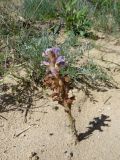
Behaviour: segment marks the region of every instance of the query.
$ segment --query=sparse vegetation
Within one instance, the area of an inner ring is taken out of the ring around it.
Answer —
[[[23,4],[24,12],[25,17],[30,19],[34,21],[35,20],[45,20],[52,19],[57,17],[57,10],[56,6],[57,1],[53,0],[49,1],[49,0],[24,0]]]
[[[14,103],[19,109],[26,105],[25,118],[26,119],[28,111],[33,104],[33,96],[35,99],[36,93],[40,87],[44,90],[43,80],[46,75],[46,71],[45,66],[41,65],[44,58],[41,54],[48,48],[59,47],[61,51],[61,56],[65,56],[66,63],[65,67],[59,70],[59,78],[57,79],[57,83],[62,82],[68,85],[66,80],[65,82],[65,77],[70,78],[69,88],[71,85],[75,88],[80,89],[90,98],[90,100],[94,101],[94,98],[91,93],[92,90],[100,91],[104,91],[108,88],[117,88],[117,85],[113,81],[112,77],[106,69],[99,65],[90,58],[88,52],[92,47],[93,49],[92,40],[87,43],[81,40],[85,38],[94,39],[96,36],[91,30],[105,31],[111,33],[120,30],[120,1],[106,0],[103,1],[99,0],[92,0],[90,1],[86,0],[82,1],[74,0],[70,0],[66,1],[62,0],[58,1],[52,0],[23,0],[19,6],[20,12],[16,11],[17,6],[7,10],[6,1],[2,2],[0,20],[0,28],[1,26],[0,34],[1,38],[0,43],[0,79],[2,79],[0,87],[2,86],[3,95],[9,90],[9,86],[7,89],[4,83],[4,77],[11,74],[18,84],[10,86],[12,92],[10,96],[14,99]],[[66,95],[62,94],[63,90],[62,89],[61,94],[59,89],[59,94],[57,98],[62,95],[62,101],[56,100],[65,107],[67,106],[71,117],[71,107],[73,99],[68,98],[68,93],[71,88],[67,89]],[[62,30],[66,36],[62,42],[57,41],[61,32]],[[55,76],[50,79],[50,87],[56,89],[53,85],[56,81]],[[74,132],[76,132],[74,117],[72,120],[73,122]],[[21,71],[25,71],[23,75],[20,74]],[[4,110],[4,106],[0,111],[2,112]],[[83,64],[77,63],[80,62],[83,60]],[[56,65],[53,62],[52,67]],[[67,100],[64,98],[67,94]],[[3,102],[3,106],[7,105]],[[65,105],[66,101],[69,104]],[[86,58],[86,61],[83,59]]]
[[[76,59],[77,56],[83,57],[85,51],[90,49],[89,45],[84,49],[84,44],[80,44],[78,41],[78,36],[75,35],[78,34],[81,36],[87,36],[89,31],[92,26],[92,21],[96,22],[96,17],[104,10],[106,14],[104,14],[104,18],[110,15],[114,17],[114,21],[117,20],[119,25],[119,1],[114,2],[112,1],[85,1],[83,2],[75,0],[63,1],[62,0],[58,3],[53,0],[52,3],[48,0],[44,1],[29,1],[25,0],[21,5],[25,6],[20,8],[24,11],[24,15],[20,13],[19,17],[8,13],[7,8],[3,9],[4,5],[3,4],[1,15],[1,31],[2,43],[6,43],[5,48],[1,48],[1,60],[0,76],[4,75],[6,69],[6,65],[13,69],[15,64],[20,65],[18,64],[24,65],[21,67],[25,67],[28,77],[33,78],[38,84],[38,80],[40,83],[45,72],[44,67],[41,67],[41,63],[42,59],[41,53],[47,48],[58,45],[56,43],[57,34],[55,34],[49,29],[49,24],[44,31],[40,29],[35,27],[35,20],[44,20],[44,22],[54,17],[54,19],[57,18],[55,15],[56,11],[59,17],[64,20],[65,28],[69,30],[68,37],[64,42],[58,46],[62,49],[62,53],[66,58],[68,62],[68,67],[61,72],[64,74],[69,74],[73,79],[78,76],[81,72],[85,74],[92,71],[95,75],[91,74],[89,75],[93,75],[94,80],[98,79],[102,81],[106,81],[106,77],[105,74],[100,74],[94,64],[92,66],[88,64],[79,69],[75,67]],[[90,10],[90,6],[95,7],[94,13]],[[72,54],[71,47],[75,47],[74,54]],[[20,16],[25,16],[21,19],[23,20],[19,19]],[[51,24],[54,28],[55,24]],[[114,12],[112,7],[112,6],[114,6]],[[106,23],[108,22],[101,19]],[[104,26],[101,27],[107,27],[107,25]],[[9,53],[9,52],[11,52],[11,57]],[[103,69],[99,69],[100,72]],[[14,63],[11,65],[9,64]]]
[[[120,137],[120,127],[118,127],[120,122],[119,114],[120,110],[120,44],[120,0],[0,0],[0,135],[0,153],[1,159],[20,160],[50,159],[54,160],[59,159],[80,159],[91,160],[95,159],[102,160],[112,159],[117,160],[120,156],[119,151],[120,145],[119,141]],[[73,145],[80,142],[80,145]],[[104,130],[104,126],[109,128]],[[100,134],[104,131],[105,134]]]

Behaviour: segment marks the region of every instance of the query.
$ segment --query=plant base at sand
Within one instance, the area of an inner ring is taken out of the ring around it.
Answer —
[[[68,75],[61,75],[60,72],[61,67],[64,67],[65,65],[65,57],[59,55],[60,50],[58,49],[60,48],[49,48],[51,49],[47,49],[43,54],[43,56],[48,60],[43,62],[47,67],[47,72],[44,78],[43,83],[45,87],[49,87],[53,92],[51,96],[54,101],[58,101],[59,104],[63,106],[64,106],[65,110],[68,114],[68,115],[70,122],[70,126],[72,130],[73,136],[74,134],[77,139],[77,133],[75,125],[75,120],[72,115],[71,111],[71,107],[74,100],[75,100],[75,96],[74,95],[70,96],[69,95],[70,90],[72,89],[71,86],[72,81]]]

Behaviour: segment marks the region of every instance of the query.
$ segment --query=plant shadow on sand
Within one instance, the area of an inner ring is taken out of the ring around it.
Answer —
[[[89,122],[89,125],[91,126],[87,127],[89,129],[87,131],[79,134],[77,138],[78,138],[78,141],[80,141],[84,140],[88,138],[92,135],[95,130],[97,130],[101,132],[103,132],[103,129],[100,127],[109,127],[108,121],[109,122],[111,122],[111,119],[109,119],[109,116],[102,114],[101,113],[101,117],[97,117],[93,119],[95,120]]]
[[[35,91],[37,91],[37,88],[34,86],[29,83],[31,82],[24,82],[24,83],[16,85],[11,86],[12,90],[12,92],[11,93],[7,93],[7,91],[10,87],[6,85],[0,87],[2,87],[2,94],[0,96],[0,113],[12,111],[21,111],[22,113],[25,112],[25,122],[27,122],[27,115],[31,107],[34,106],[34,101],[36,101],[38,99],[42,98],[42,97],[41,93],[37,92],[35,94]]]

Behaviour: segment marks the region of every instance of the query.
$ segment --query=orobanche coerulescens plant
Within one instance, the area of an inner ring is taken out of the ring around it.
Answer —
[[[46,61],[43,61],[42,64],[46,66],[46,74],[44,78],[43,83],[46,87],[49,87],[52,91],[53,89],[52,97],[54,101],[58,101],[58,103],[65,107],[65,110],[68,114],[70,120],[70,124],[72,131],[72,132],[75,137],[75,142],[77,139],[77,133],[75,125],[75,120],[72,115],[71,112],[71,108],[72,104],[75,99],[75,95],[69,96],[69,92],[71,89],[71,80],[69,76],[70,75],[62,75],[60,72],[62,67],[63,67],[67,66],[67,62],[65,61],[65,57],[61,55],[60,54],[60,48],[49,48],[45,50],[46,51],[42,54]]]
[[[58,48],[49,48],[43,53],[43,57],[47,58],[46,59],[46,61],[44,61],[41,63],[47,67],[46,74],[44,80],[44,85],[50,87],[53,91],[52,97],[54,101],[55,100],[59,102],[58,103],[66,107],[71,107],[72,103],[74,99],[74,96],[70,97],[68,95],[69,91],[71,87],[70,86],[70,81],[71,81],[68,75],[66,75],[62,76],[60,73],[61,68],[66,66],[67,64],[67,62],[65,62],[65,57],[60,55],[60,49]]]

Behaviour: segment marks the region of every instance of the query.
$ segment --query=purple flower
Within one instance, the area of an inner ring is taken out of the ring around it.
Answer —
[[[65,58],[65,57],[60,55],[60,48],[57,48],[53,47],[55,48],[50,48],[46,49],[44,53],[43,52],[43,56],[47,59],[47,61],[43,61],[42,64],[43,65],[47,66],[48,70],[49,71],[50,71],[52,75],[56,77],[57,76],[59,75],[60,69],[62,67],[66,65]]]
[[[52,48],[52,52],[56,54],[57,55],[59,55],[60,51],[60,48]]]
[[[42,53],[43,58],[44,57],[48,56],[48,55],[50,52],[56,55],[56,58],[59,54],[60,50],[60,48],[55,47],[53,48],[49,48],[45,50],[46,51]]]
[[[42,64],[46,66],[49,66],[51,64],[49,62],[45,61],[43,61]]]
[[[56,64],[63,66],[65,65],[65,57],[63,56],[59,56],[56,61]]]
[[[51,67],[50,66],[50,70],[53,76],[56,76],[58,73],[59,72],[55,69],[57,68]]]

